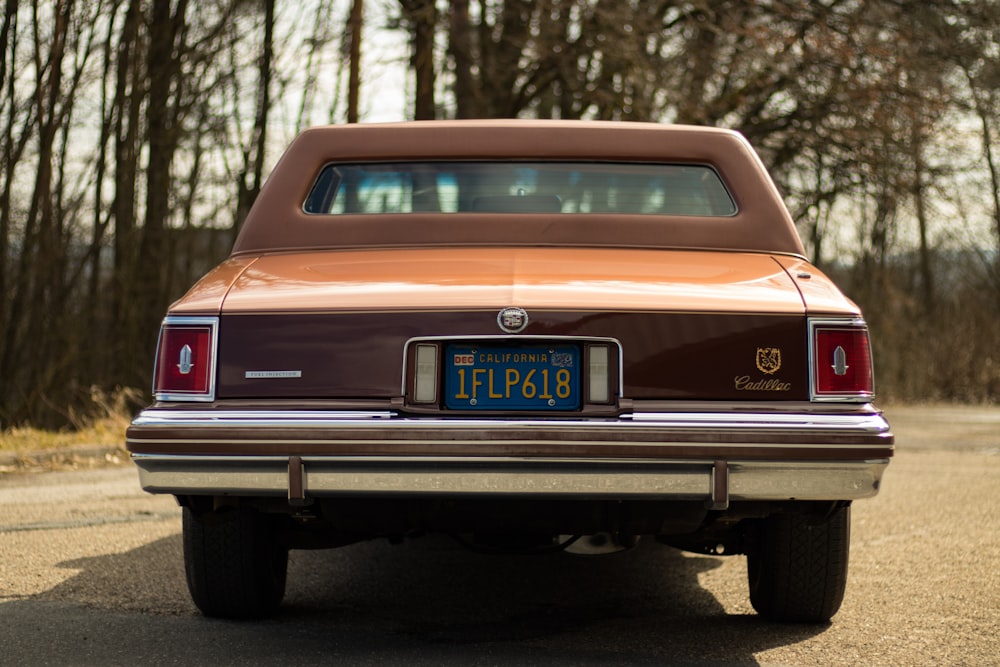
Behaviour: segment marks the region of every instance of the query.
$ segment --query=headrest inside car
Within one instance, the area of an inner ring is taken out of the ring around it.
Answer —
[[[473,211],[478,212],[511,213],[560,213],[562,205],[560,198],[555,195],[544,195],[529,194],[525,195],[500,195],[476,197],[473,201]]]

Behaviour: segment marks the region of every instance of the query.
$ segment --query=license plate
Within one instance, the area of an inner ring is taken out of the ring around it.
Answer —
[[[446,371],[445,386],[447,407],[451,409],[524,410],[572,410],[580,407],[580,392],[579,349],[572,345],[515,347],[454,344],[446,347],[445,360]]]

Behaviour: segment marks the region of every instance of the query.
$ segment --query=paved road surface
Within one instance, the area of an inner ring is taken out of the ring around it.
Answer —
[[[282,615],[264,622],[230,622],[201,618],[189,601],[183,579],[179,511],[170,498],[141,494],[132,467],[22,475],[0,475],[0,665],[266,664],[431,665],[1000,665],[1000,408],[898,408],[887,412],[898,434],[898,452],[877,498],[855,503],[850,581],[844,606],[830,626],[806,627],[764,623],[753,614],[746,595],[744,558],[689,556],[648,542],[627,553],[597,559],[558,555],[550,557],[489,557],[460,550],[445,539],[426,539],[395,547],[378,541],[327,552],[292,552],[287,600]]]

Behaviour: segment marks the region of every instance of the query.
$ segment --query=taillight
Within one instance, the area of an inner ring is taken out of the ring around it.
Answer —
[[[161,326],[154,369],[153,394],[158,401],[213,401],[215,392],[215,360],[218,317],[176,317],[168,316]]]
[[[810,344],[811,356],[811,394],[813,400],[846,400],[867,401],[874,397],[873,371],[868,330],[862,319],[838,320],[826,320],[810,320],[811,336]]]

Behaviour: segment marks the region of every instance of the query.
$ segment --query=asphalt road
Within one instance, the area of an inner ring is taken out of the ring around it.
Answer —
[[[263,622],[219,621],[200,617],[187,597],[182,564],[179,510],[170,498],[143,495],[130,465],[85,471],[0,475],[0,665],[268,664],[431,665],[1000,665],[1000,408],[897,408],[886,411],[898,435],[898,451],[877,498],[854,504],[850,582],[843,608],[828,626],[766,624],[754,615],[747,599],[745,559],[691,556],[645,541],[632,551],[600,558],[486,556],[463,551],[445,539],[424,539],[397,546],[376,542],[322,552],[292,552],[286,603],[280,616]]]

